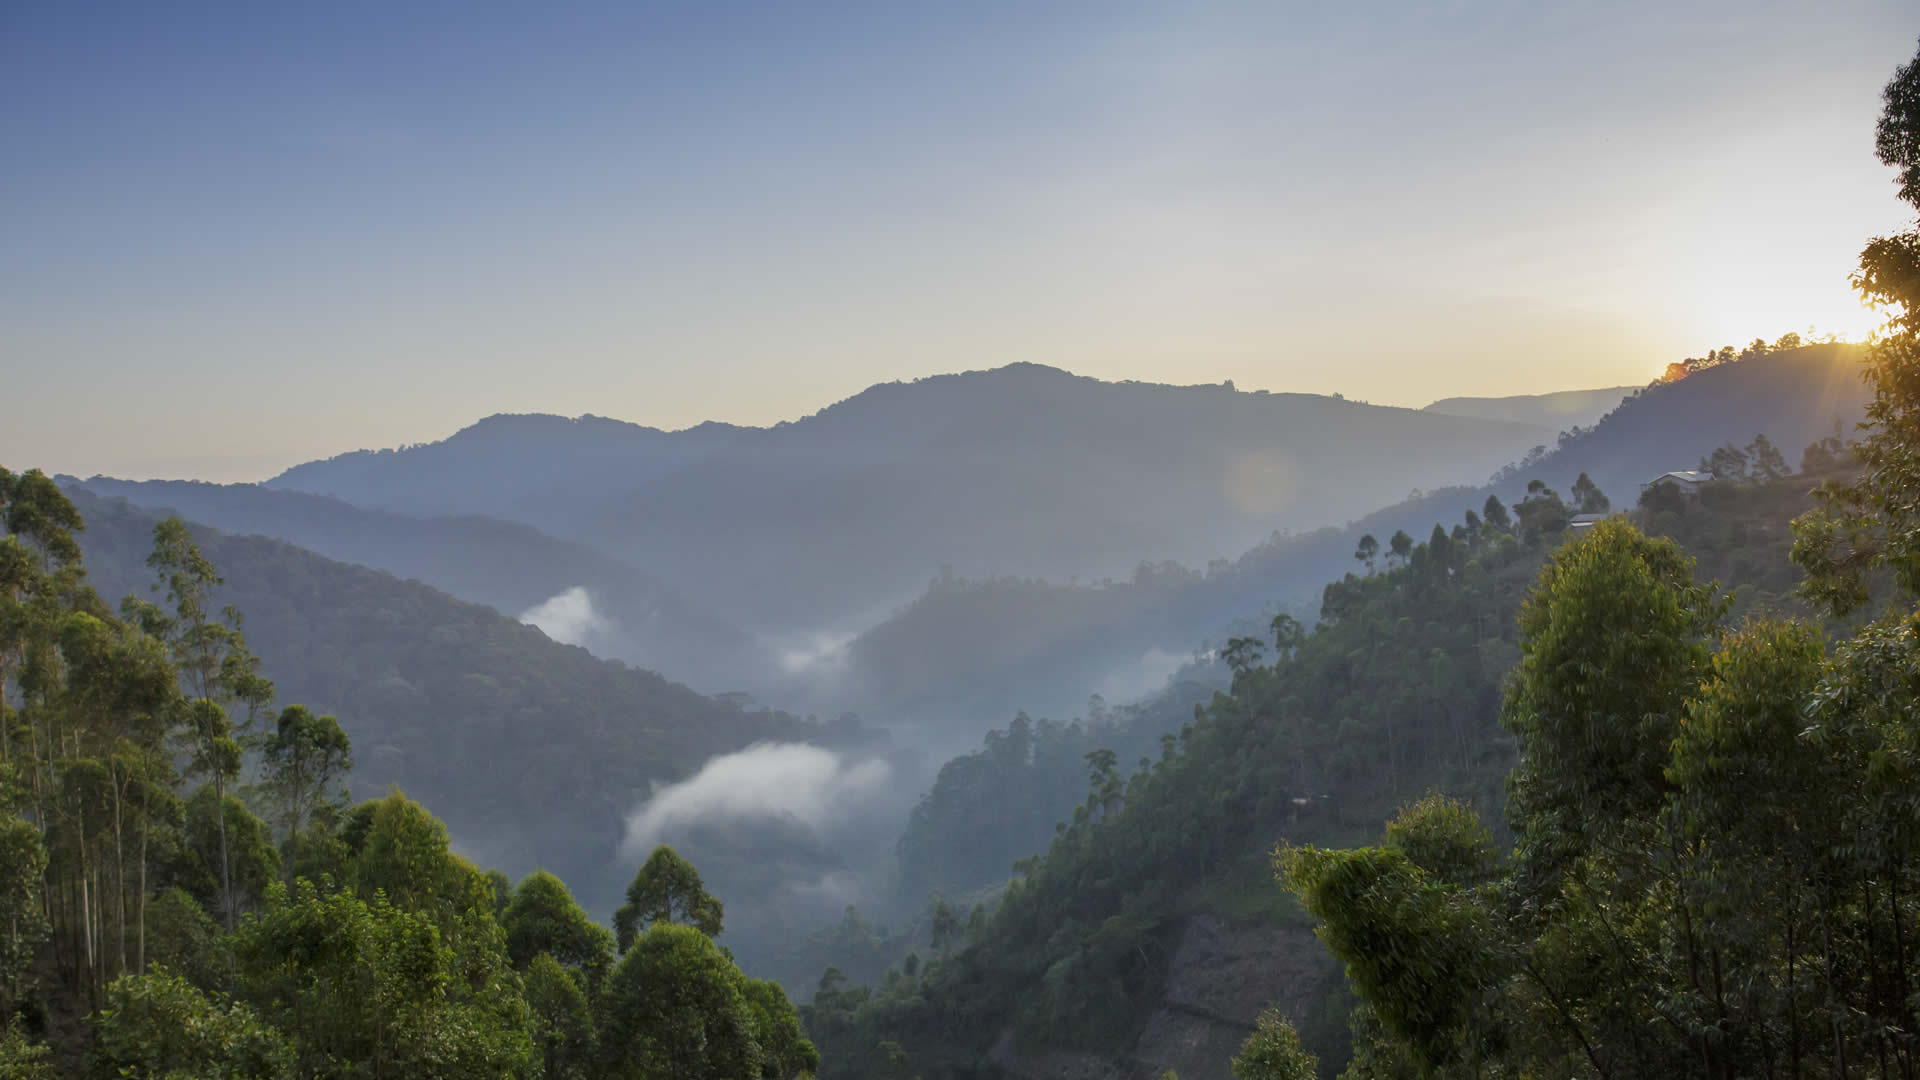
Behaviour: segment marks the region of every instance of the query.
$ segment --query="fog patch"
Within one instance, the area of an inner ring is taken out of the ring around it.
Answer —
[[[1268,517],[1288,508],[1293,504],[1301,489],[1302,470],[1292,457],[1281,453],[1265,453],[1257,452],[1240,456],[1229,463],[1223,478],[1223,493],[1227,500],[1241,515],[1256,518]]]
[[[888,762],[875,758],[853,761],[837,752],[801,743],[759,743],[738,752],[712,757],[689,779],[660,787],[628,817],[621,853],[627,859],[643,855],[671,833],[702,827],[769,820],[795,822],[819,831],[844,821],[886,791],[893,772]]]
[[[775,654],[781,669],[788,675],[836,674],[844,669],[848,660],[848,648],[858,635],[851,632],[836,632],[820,631],[789,639],[775,646]]]
[[[872,886],[863,876],[849,871],[834,871],[822,875],[817,879],[792,882],[785,887],[785,899],[791,902],[810,905],[815,909],[837,911],[849,904],[872,895]]]
[[[1133,661],[1108,673],[1096,687],[1096,693],[1110,701],[1130,701],[1145,697],[1164,688],[1172,676],[1184,666],[1197,658],[1193,654],[1174,652],[1155,647],[1149,649]]]
[[[536,627],[552,640],[564,644],[586,647],[603,638],[613,629],[612,621],[595,610],[590,592],[583,586],[573,586],[521,614],[518,621]]]

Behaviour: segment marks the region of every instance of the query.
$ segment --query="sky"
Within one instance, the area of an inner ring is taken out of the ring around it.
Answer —
[[[879,382],[1030,361],[1105,378],[1331,393],[1386,404],[1648,382],[1675,358],[1810,327],[1857,337],[1871,325],[1845,283],[1863,241],[1908,223],[1871,146],[1881,87],[1920,39],[1920,11],[1907,2],[1508,4],[528,4],[82,5],[12,0],[0,21],[0,465],[90,475],[250,480],[345,450],[431,441],[496,412],[592,413],[662,427],[792,420]]]

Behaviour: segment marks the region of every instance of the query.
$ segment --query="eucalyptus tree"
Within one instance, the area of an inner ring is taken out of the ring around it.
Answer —
[[[333,787],[351,771],[353,764],[350,740],[333,715],[316,716],[303,705],[290,705],[280,711],[274,729],[262,745],[262,758],[266,769],[265,788],[276,803],[287,846],[285,869],[287,883],[292,881],[300,836],[315,812],[335,805],[337,798]]]
[[[740,972],[707,935],[693,925],[658,920],[634,940],[612,972],[599,1006],[599,1075],[609,1080],[706,1080],[710,1077],[750,1077],[762,1075],[762,1050],[755,1037],[756,1022]]]
[[[211,610],[213,589],[223,583],[181,519],[171,516],[154,526],[154,549],[146,562],[159,578],[152,590],[165,592],[171,612],[130,599],[125,609],[149,632],[167,642],[187,694],[193,699],[187,711],[186,735],[191,773],[209,776],[218,801],[224,802],[228,784],[240,775],[245,740],[274,697],[273,684],[259,673],[259,661],[247,648],[238,611],[229,604],[217,619]],[[225,814],[219,814],[220,909],[225,927],[231,932],[235,919]]]
[[[621,954],[626,953],[642,930],[656,922],[676,922],[690,925],[710,938],[720,934],[723,926],[723,904],[706,891],[696,868],[667,845],[658,845],[626,888],[626,901],[616,912],[614,921],[617,947]]]

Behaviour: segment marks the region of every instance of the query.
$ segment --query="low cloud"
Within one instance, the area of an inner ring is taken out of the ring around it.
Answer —
[[[591,595],[584,586],[573,586],[521,614],[519,621],[536,627],[556,642],[588,648],[612,629],[612,621],[594,611]]]
[[[893,772],[887,761],[877,759],[850,760],[839,753],[810,745],[793,743],[759,743],[738,752],[710,758],[692,778],[660,787],[627,818],[622,857],[642,856],[672,833],[697,827],[763,820],[786,820],[822,831],[843,822],[886,791]]]
[[[1131,663],[1110,671],[1098,684],[1095,691],[1110,701],[1131,701],[1163,689],[1174,674],[1196,657],[1190,653],[1178,653],[1155,647],[1149,649]]]
[[[788,639],[775,647],[776,656],[783,671],[790,675],[813,674],[836,674],[843,670],[848,659],[848,647],[857,637],[856,633],[820,631]]]

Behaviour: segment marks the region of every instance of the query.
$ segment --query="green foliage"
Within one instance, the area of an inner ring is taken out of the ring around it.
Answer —
[[[227,987],[230,982],[231,966],[219,926],[200,901],[183,889],[176,887],[165,890],[146,903],[146,957],[150,965],[178,974],[200,989],[208,991]]]
[[[10,1022],[0,1052],[4,1075],[41,1076],[85,1066],[101,1077],[596,1077],[592,996],[610,958],[611,934],[588,918],[557,878],[540,872],[514,890],[450,852],[446,825],[398,791],[344,810],[334,793],[352,758],[341,724],[298,705],[279,710],[271,732],[253,732],[272,691],[240,634],[238,612],[210,613],[220,578],[188,528],[174,520],[156,528],[154,558],[171,610],[130,599],[117,620],[84,585],[71,533],[81,520],[43,477],[0,472],[0,513],[12,526],[0,550],[0,854],[0,1009]],[[628,1024],[673,1062],[690,1047],[674,1031],[738,1035],[702,1050],[731,1076],[787,1077],[819,1063],[779,989],[751,982],[699,931],[662,923],[610,1015],[632,1019],[667,992],[672,1030]],[[719,910],[692,867],[669,852],[643,875],[632,903],[719,930]],[[60,1033],[94,1008],[91,1051],[59,1037],[60,1061],[25,1039],[17,1013]],[[286,836],[288,886],[272,830],[246,803],[265,796]],[[204,783],[182,804],[169,739]],[[677,931],[703,943],[692,959],[663,946]],[[686,994],[654,980],[696,973]],[[239,784],[256,749],[262,784]]]
[[[280,876],[281,857],[268,826],[235,795],[217,796],[213,783],[202,785],[186,803],[185,833],[187,840],[184,863],[175,870],[184,887],[202,903],[216,911],[221,910],[221,836],[225,835],[233,908],[238,912],[248,911],[261,901],[269,885]],[[224,816],[216,811],[216,806],[224,807]]]
[[[0,1033],[0,1077],[6,1077],[10,1080],[56,1080],[57,1075],[52,1064],[50,1048],[31,1039],[17,1019],[8,1022]]]
[[[40,944],[50,929],[36,894],[47,866],[47,856],[38,831],[29,822],[18,818],[0,819],[0,1016],[8,1016],[20,994]]]
[[[276,1080],[305,1074],[295,1072],[295,1058],[284,1036],[265,1024],[244,1004],[206,995],[185,979],[159,970],[149,975],[123,975],[109,987],[106,1005],[94,1020],[96,1040],[92,1055],[92,1072],[98,1077],[139,1077],[154,1080]]]
[[[1343,961],[1354,989],[1371,1005],[1383,1025],[1428,1069],[1443,1068],[1481,1051],[1487,1036],[1481,1011],[1488,988],[1501,977],[1499,954],[1480,905],[1457,887],[1420,868],[1403,852],[1386,848],[1334,851],[1289,847],[1276,856],[1283,877],[1321,924],[1318,933],[1335,957]]]
[[[1517,817],[1527,823],[1522,837],[1534,865],[1548,872],[1599,847],[1635,839],[1630,830],[1653,816],[1663,794],[1667,749],[1678,728],[1684,704],[1705,671],[1708,635],[1725,609],[1709,588],[1693,582],[1691,560],[1672,542],[1648,539],[1622,520],[1600,521],[1583,540],[1563,547],[1550,558],[1535,591],[1520,612],[1521,656],[1503,711],[1503,723],[1523,741],[1526,751],[1509,784]]]
[[[1920,595],[1920,507],[1912,498],[1920,483],[1920,345],[1920,227],[1894,236],[1874,238],[1862,252],[1854,283],[1864,300],[1887,313],[1887,328],[1870,345],[1867,374],[1874,393],[1862,428],[1867,435],[1853,450],[1865,473],[1852,483],[1823,486],[1823,506],[1795,522],[1794,560],[1807,571],[1806,595],[1815,605],[1839,615],[1868,603],[1870,575],[1879,570],[1890,574],[1904,601]],[[1886,88],[1877,146],[1881,161],[1900,170],[1900,196],[1920,210],[1920,139],[1920,56],[1898,70]]]
[[[1318,1075],[1318,1058],[1303,1048],[1294,1027],[1277,1009],[1270,1008],[1262,1011],[1257,1020],[1255,1032],[1247,1038],[1231,1065],[1235,1080],[1314,1080]]]
[[[627,886],[626,901],[617,911],[614,918],[618,950],[624,954],[631,946],[638,932],[655,923],[676,922],[692,926],[709,937],[718,936],[723,926],[723,905],[705,890],[697,870],[668,845],[658,845]]]
[[[695,927],[675,922],[657,921],[634,941],[611,973],[599,1006],[600,1075],[611,1080],[666,1080],[762,1076],[762,1050],[756,1039],[755,1017],[746,997],[744,978],[710,938]]]
[[[352,883],[364,899],[381,893],[396,907],[406,911],[427,912],[442,922],[461,913],[476,885],[490,899],[491,889],[471,866],[451,853],[446,825],[420,805],[396,790],[371,803],[364,842],[351,861],[350,872]]]
[[[536,871],[520,881],[502,917],[508,954],[515,967],[523,968],[543,954],[596,982],[611,961],[614,939],[606,928],[592,921],[578,905],[564,883],[547,871]]]
[[[278,806],[280,823],[288,838],[288,881],[292,879],[301,834],[311,816],[333,808],[335,797],[330,789],[352,769],[351,743],[334,716],[314,716],[305,706],[291,705],[279,712],[274,731],[264,742],[262,757],[267,775],[265,787]]]
[[[818,1070],[820,1063],[818,1051],[803,1033],[798,1015],[787,995],[778,984],[768,980],[747,978],[742,983],[743,992],[753,1019],[754,1038],[761,1053],[761,1076],[768,1080],[787,1080],[800,1075],[810,1075]]]
[[[1457,887],[1472,887],[1492,877],[1497,865],[1497,853],[1491,832],[1467,803],[1435,792],[1409,806],[1385,825],[1384,845],[1404,855],[1411,863],[1436,880]]]
[[[584,1080],[593,1075],[591,1067],[594,1056],[595,1033],[588,999],[575,974],[565,969],[550,955],[544,952],[536,955],[525,966],[523,977],[525,995],[532,1021],[533,1040],[542,1064],[541,1075],[547,1080]]]
[[[349,891],[322,892],[303,880],[292,894],[276,884],[264,909],[246,919],[235,936],[240,996],[292,1041],[301,1074],[368,1074],[468,1078],[532,1075],[535,1068],[530,1020],[518,981],[508,966],[489,913],[478,912],[453,935],[443,935],[430,911],[408,911],[377,895],[370,903]]]

